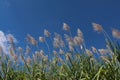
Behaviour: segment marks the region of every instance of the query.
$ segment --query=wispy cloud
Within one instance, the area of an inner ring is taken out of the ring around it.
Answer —
[[[1,46],[4,53],[8,54],[8,50],[10,46],[9,43],[9,36],[10,38],[11,36],[16,44],[17,40],[12,34],[6,34],[2,31],[0,31],[0,46]]]

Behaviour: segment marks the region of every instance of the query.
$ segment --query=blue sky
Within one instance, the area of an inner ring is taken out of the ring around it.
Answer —
[[[0,0],[0,31],[2,31],[7,34],[8,33],[10,33],[14,35],[22,46],[24,44],[25,38],[27,34],[28,33],[35,37],[37,40],[38,38],[38,37],[43,35],[43,30],[46,29],[47,29],[52,33],[56,32],[62,34],[64,34],[60,32],[65,32],[62,30],[62,26],[63,22],[68,23],[71,28],[72,34],[75,35],[76,33],[76,29],[79,28],[83,31],[86,43],[87,46],[88,44],[88,47],[93,46],[95,46],[99,48],[105,47],[103,35],[101,34],[97,34],[97,33],[93,31],[91,23],[94,22],[101,24],[108,33],[111,34],[111,28],[115,28],[120,29],[120,1],[118,0]]]

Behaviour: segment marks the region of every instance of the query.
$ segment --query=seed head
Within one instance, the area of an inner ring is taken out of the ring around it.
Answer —
[[[61,48],[59,51],[60,54],[64,54],[64,52]]]
[[[66,55],[66,59],[68,62],[71,57],[71,53],[67,53]]]
[[[45,42],[45,41],[44,37],[39,37],[39,41],[41,42]]]
[[[59,57],[58,60],[60,63],[63,63],[63,59]]]
[[[31,50],[29,46],[26,46],[26,54],[30,53]]]
[[[84,42],[83,38],[75,36],[74,39],[75,46],[76,45],[80,45]]]
[[[11,49],[10,47],[9,51],[11,56],[14,57],[15,53],[12,47]]]
[[[104,54],[108,53],[108,50],[106,49],[99,49],[97,50],[101,53],[99,54]]]
[[[86,50],[86,54],[90,57],[94,56],[93,55],[92,51],[91,51],[87,49]]]
[[[64,33],[64,38],[65,38],[67,42],[71,41],[72,39],[69,35],[65,34]]]
[[[43,57],[43,61],[46,61],[44,62],[48,61],[48,56],[47,55]]]
[[[51,33],[47,30],[45,28],[44,33],[44,34],[46,37],[50,37]]]
[[[63,40],[61,38],[60,43],[61,48],[62,47],[65,47],[65,44]]]
[[[112,29],[112,33],[113,37],[118,38],[116,39],[120,39],[120,31],[116,29]]]
[[[109,62],[109,61],[108,57],[104,56],[100,56],[101,59],[105,61]]]
[[[69,50],[73,52],[74,50],[73,46],[69,45]]]
[[[92,25],[95,31],[102,32],[103,30],[102,26],[98,24],[94,23],[92,23]]]
[[[69,24],[63,23],[63,30],[68,31],[70,30],[70,27],[67,25]]]
[[[21,53],[23,53],[23,48],[22,47],[18,47],[18,51]]]
[[[74,46],[75,45],[73,41],[74,40],[68,42],[69,46]]]
[[[97,53],[97,49],[96,48],[92,46],[93,47],[91,47],[93,52],[96,53]]]
[[[8,37],[8,41],[12,44],[14,43],[14,38],[11,34],[6,37]]]
[[[79,37],[83,37],[83,35],[82,31],[78,28],[77,30],[77,34]]]
[[[53,43],[54,48],[59,48],[60,46],[59,41],[55,40],[55,37]]]
[[[28,33],[27,37],[27,41],[31,43],[33,45],[37,45],[37,41],[30,35]]]
[[[31,59],[29,55],[27,59],[27,64],[29,65],[31,63]]]
[[[44,51],[42,50],[40,50],[39,55],[39,57],[43,58],[44,54]]]
[[[16,63],[17,59],[18,61],[18,56],[17,55],[13,55],[15,56],[13,57]]]

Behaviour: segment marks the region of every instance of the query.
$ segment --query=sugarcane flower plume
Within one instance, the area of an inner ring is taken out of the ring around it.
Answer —
[[[50,37],[51,34],[48,30],[44,29],[44,34],[46,37]]]
[[[101,25],[96,23],[92,23],[92,25],[95,31],[102,32],[103,30],[102,26]]]
[[[112,29],[112,34],[114,38],[120,39],[120,31],[116,29]]]
[[[68,31],[70,30],[70,27],[67,25],[69,24],[63,23],[63,30]]]

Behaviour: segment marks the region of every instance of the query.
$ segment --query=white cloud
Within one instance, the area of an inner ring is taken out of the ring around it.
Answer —
[[[6,34],[2,31],[0,31],[0,45],[2,48],[4,53],[8,54],[8,48],[10,47],[9,44],[9,36],[10,38],[11,36],[16,44],[17,40],[12,34]]]

